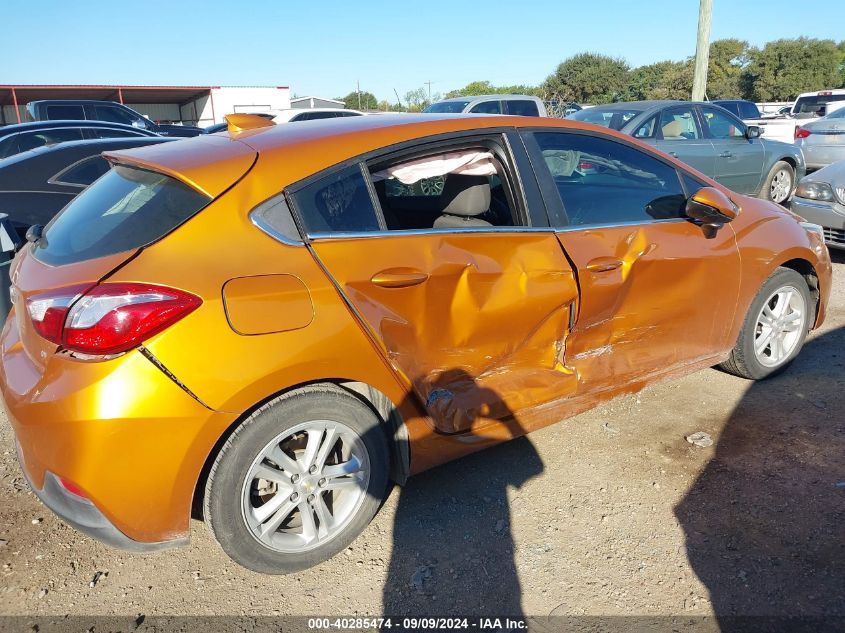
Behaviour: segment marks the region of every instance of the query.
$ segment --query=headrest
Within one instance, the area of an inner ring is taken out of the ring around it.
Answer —
[[[491,190],[487,176],[475,176],[455,174],[448,174],[440,199],[446,203],[441,213],[452,215],[469,217],[481,215],[489,210],[491,198]]]
[[[684,129],[682,122],[676,119],[662,126],[662,132],[664,137],[681,137]]]

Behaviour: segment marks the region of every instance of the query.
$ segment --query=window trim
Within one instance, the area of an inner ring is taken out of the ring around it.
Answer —
[[[535,206],[537,201],[536,190],[529,196],[523,180],[526,176],[519,171],[531,164],[526,152],[520,162],[519,153],[513,146],[514,135],[518,135],[518,129],[511,127],[496,127],[487,129],[476,129],[445,133],[412,139],[355,156],[319,171],[285,187],[284,191],[295,222],[304,241],[310,243],[317,240],[363,238],[428,234],[503,232],[547,232],[554,231],[544,210],[538,209],[532,213],[527,198],[531,197]],[[507,161],[502,165],[509,174],[509,184],[523,225],[507,227],[440,228],[368,231],[352,232],[308,232],[302,212],[296,202],[296,195],[305,188],[318,181],[356,164],[362,169],[380,226],[386,226],[383,210],[373,187],[369,173],[369,165],[377,162],[424,154],[430,149],[432,153],[458,145],[479,142],[485,139],[498,143]],[[544,223],[535,227],[534,222],[538,219]]]
[[[678,222],[688,222],[689,218],[682,217],[659,220],[648,220],[625,222],[611,222],[587,224],[574,224],[570,222],[565,206],[541,153],[539,145],[534,137],[535,133],[551,132],[558,134],[572,134],[597,138],[625,145],[632,149],[637,150],[658,161],[673,170],[678,178],[679,186],[684,195],[690,198],[682,176],[686,175],[700,182],[700,179],[658,154],[649,146],[644,147],[632,142],[589,130],[565,128],[528,127],[519,129],[522,136],[538,182],[542,188],[550,225],[555,232],[567,230],[582,230],[596,228],[607,228],[621,226],[638,226],[646,224]]]
[[[83,163],[98,159],[103,160],[108,164],[108,170],[104,173],[108,173],[111,168],[111,164],[99,154],[94,154],[96,155],[87,156],[80,159],[62,169],[47,180],[47,184],[66,186],[83,189],[93,183],[85,184],[74,183],[60,180],[62,176],[74,168]]]

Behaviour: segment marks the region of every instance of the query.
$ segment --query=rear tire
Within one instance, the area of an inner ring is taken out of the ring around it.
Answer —
[[[751,305],[745,318],[737,342],[728,359],[719,366],[724,371],[747,379],[758,380],[774,375],[784,370],[800,352],[815,316],[814,305],[806,280],[795,271],[787,268],[778,268],[764,283]]]
[[[767,176],[759,195],[760,198],[767,199],[781,205],[787,202],[790,198],[795,187],[795,172],[792,166],[788,163],[784,161],[778,161],[772,168]]]
[[[319,385],[296,390],[272,400],[247,418],[232,434],[221,449],[209,473],[204,502],[206,524],[223,549],[236,563],[255,571],[270,574],[291,573],[319,564],[345,549],[368,525],[387,494],[390,455],[386,436],[379,417],[361,401],[334,385]]]

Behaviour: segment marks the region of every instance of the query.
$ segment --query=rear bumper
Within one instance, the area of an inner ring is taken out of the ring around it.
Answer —
[[[33,492],[40,500],[47,507],[66,523],[75,529],[109,546],[133,552],[143,553],[157,551],[189,544],[190,539],[186,537],[167,541],[149,543],[133,540],[118,530],[92,502],[66,490],[53,473],[46,471],[44,475],[44,485],[40,490],[31,481],[20,453],[20,447],[17,443],[19,463],[22,471]]]
[[[41,367],[32,362],[18,339],[14,310],[0,336],[0,388],[18,445],[19,458],[31,486],[44,503],[74,527],[105,542],[137,552],[185,543],[189,537],[191,507],[199,475],[215,444],[237,416],[215,412],[198,403],[139,352],[133,351],[113,360],[87,363],[58,356],[49,357]],[[59,477],[80,489],[85,498],[70,494],[59,482]]]
[[[833,145],[815,144],[803,143],[802,149],[808,170],[816,170],[845,159],[845,144],[841,145]]]

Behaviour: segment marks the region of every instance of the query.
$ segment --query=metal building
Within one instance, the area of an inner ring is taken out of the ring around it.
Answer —
[[[259,87],[189,86],[129,86],[107,85],[0,85],[0,125],[11,124],[31,120],[26,110],[26,104],[32,101],[46,99],[89,99],[120,102],[157,122],[170,123],[180,123],[203,126],[223,122],[223,117],[227,114],[291,108],[290,91],[287,86]]]

